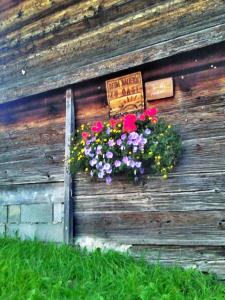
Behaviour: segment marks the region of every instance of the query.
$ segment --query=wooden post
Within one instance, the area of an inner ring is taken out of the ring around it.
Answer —
[[[72,198],[73,193],[72,186],[73,180],[68,164],[68,159],[70,158],[71,140],[75,127],[74,101],[73,96],[73,92],[71,88],[66,90],[66,109],[65,142],[65,154],[64,177],[64,242],[67,244],[71,243],[73,239],[73,196]]]

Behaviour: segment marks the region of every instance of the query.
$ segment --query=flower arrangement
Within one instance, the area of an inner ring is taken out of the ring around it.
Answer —
[[[74,174],[81,170],[87,172],[91,177],[96,178],[105,179],[106,183],[110,184],[114,175],[123,173],[131,177],[137,182],[143,173],[150,172],[162,174],[163,178],[167,178],[168,174],[174,167],[178,159],[181,147],[181,139],[170,124],[168,125],[157,117],[157,108],[149,108],[142,113],[134,114],[128,114],[119,118],[111,118],[108,122],[97,121],[92,124],[82,124],[76,131],[71,151],[70,166],[72,173]]]

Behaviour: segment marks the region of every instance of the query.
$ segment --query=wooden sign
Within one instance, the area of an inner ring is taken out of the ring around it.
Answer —
[[[115,115],[121,113],[129,112],[144,109],[144,99],[142,79],[141,72],[134,73],[119,77],[106,81],[107,98],[110,109],[110,115]]]
[[[146,83],[145,86],[146,96],[146,100],[148,101],[166,98],[171,97],[174,95],[173,80],[173,78],[171,77],[169,78],[168,78],[152,81]]]

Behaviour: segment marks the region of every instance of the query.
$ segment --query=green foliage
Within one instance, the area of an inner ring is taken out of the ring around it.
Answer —
[[[214,277],[204,275],[197,271],[192,269],[186,270],[176,267],[167,268],[159,265],[149,265],[142,260],[137,260],[127,255],[123,255],[113,251],[103,253],[99,250],[90,253],[77,247],[74,247],[62,245],[46,244],[39,242],[26,241],[22,242],[15,239],[0,239],[0,300],[62,300],[66,299],[95,300],[179,300],[220,300],[225,299],[225,286],[219,283]]]
[[[98,121],[93,124],[85,124],[81,125],[76,132],[71,151],[72,154],[69,162],[72,173],[75,174],[79,171],[85,171],[93,177],[100,178],[105,178],[107,182],[111,182],[111,176],[118,174],[125,174],[130,177],[138,180],[143,173],[150,172],[160,174],[166,179],[168,174],[175,166],[179,157],[181,149],[181,139],[174,129],[172,125],[166,123],[162,120],[156,118],[156,109],[151,109],[146,111],[141,115],[128,114],[119,119],[112,119],[107,122]],[[153,117],[147,115],[150,113],[154,113]]]

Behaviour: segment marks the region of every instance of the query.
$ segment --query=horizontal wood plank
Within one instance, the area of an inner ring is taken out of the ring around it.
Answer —
[[[76,232],[78,236],[87,235],[98,238],[107,238],[122,243],[136,245],[143,245],[147,244],[156,245],[184,245],[225,246],[225,220],[225,211],[204,211],[182,212],[151,212],[146,211],[142,212],[94,212],[96,213],[88,212],[75,213]]]
[[[129,251],[133,256],[138,257],[143,257],[150,263],[159,263],[159,262],[165,266],[172,266],[177,265],[186,268],[192,268],[197,269],[205,273],[212,273],[219,277],[219,279],[225,280],[225,266],[224,251],[224,247],[197,247],[189,247],[181,246],[183,247],[175,246],[147,246],[134,246],[129,249]]]
[[[187,4],[185,0],[169,1],[162,1],[158,3],[141,1],[115,1],[111,2],[100,5],[99,1],[91,5],[90,1],[74,3],[72,6],[70,1],[66,2],[64,8],[62,3],[46,4],[37,8],[37,15],[34,11],[35,7],[30,7],[26,13],[13,25],[12,19],[15,22],[15,15],[14,11],[11,17],[5,18],[3,33],[8,31],[7,38],[3,41],[1,72],[1,102],[11,100],[28,95],[35,94],[113,72],[139,65],[145,62],[153,61],[198,48],[224,41],[224,18],[225,12],[220,0],[216,0],[212,5],[210,0],[194,0]],[[65,15],[60,15],[60,9],[68,10]],[[74,18],[75,11],[81,12]],[[43,16],[38,19],[38,14]],[[42,79],[45,73],[45,80]]]

